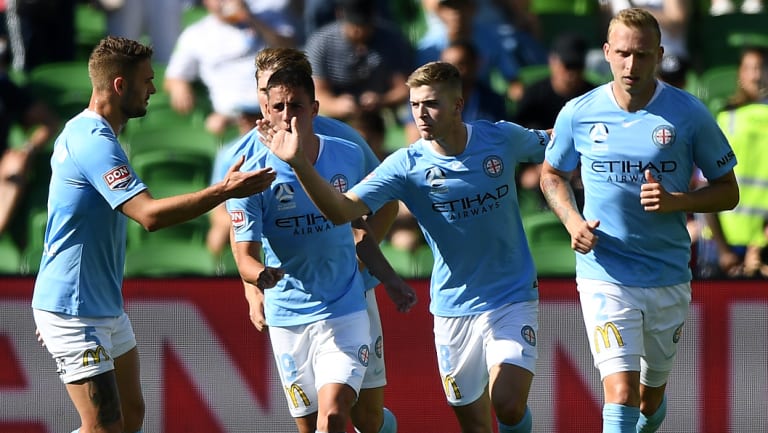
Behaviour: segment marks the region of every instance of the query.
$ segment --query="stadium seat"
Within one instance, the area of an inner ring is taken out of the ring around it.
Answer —
[[[27,84],[33,93],[47,103],[64,119],[68,119],[87,107],[91,96],[91,85],[88,73],[87,61],[73,61],[71,62],[62,62],[48,63],[37,66],[29,72]]]
[[[404,251],[396,248],[387,242],[382,242],[381,247],[382,252],[397,274],[404,278],[425,278],[430,276],[433,263],[433,256],[428,246],[424,245],[418,248],[414,252]]]
[[[195,150],[173,149],[167,150],[160,149],[153,151],[147,151],[131,156],[131,164],[139,178],[146,184],[154,197],[159,198],[197,191],[208,186],[210,180],[213,162],[213,157]]]
[[[203,157],[214,159],[218,146],[218,139],[200,127],[195,127],[190,125],[172,124],[151,126],[139,125],[131,125],[126,134],[129,158],[133,158],[140,154],[161,151],[191,153],[196,153]]]
[[[21,267],[21,253],[11,237],[7,234],[0,235],[0,274],[16,274],[20,273]]]
[[[204,244],[198,245],[187,242],[164,240],[165,241],[149,242],[142,245],[126,248],[125,277],[173,277],[196,276],[216,276],[216,263]]]
[[[75,23],[76,41],[77,57],[84,60],[87,60],[93,48],[101,39],[107,35],[107,26],[105,13],[93,6],[92,2],[78,2],[75,11]]]
[[[526,215],[523,220],[523,224],[529,245],[539,276],[563,276],[575,274],[575,254],[570,245],[571,240],[569,234],[556,215],[550,211],[543,211],[538,213]]]
[[[132,220],[128,220],[127,233],[127,241],[129,249],[155,243],[174,243],[178,244],[185,243],[194,247],[204,245],[209,225],[209,221],[207,216],[203,215],[194,219],[157,230],[153,232],[148,232],[138,223]]]
[[[697,78],[696,96],[705,103],[713,114],[719,112],[725,105],[729,97],[735,92],[738,78],[738,66],[734,65],[714,67],[706,70]]]
[[[747,14],[735,13],[716,16],[705,14],[699,17],[696,26],[697,30],[689,44],[690,51],[696,55],[700,70],[705,70],[720,66],[737,65],[739,61],[740,49],[745,44],[763,44],[767,35],[766,30],[766,14]]]

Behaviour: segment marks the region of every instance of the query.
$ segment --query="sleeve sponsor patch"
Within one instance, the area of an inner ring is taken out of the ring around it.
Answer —
[[[239,229],[245,225],[245,215],[243,210],[232,210],[230,213],[231,221],[234,229]]]
[[[133,178],[133,176],[127,165],[120,165],[122,166],[115,167],[103,174],[103,178],[110,190],[121,190],[126,189],[128,185]]]

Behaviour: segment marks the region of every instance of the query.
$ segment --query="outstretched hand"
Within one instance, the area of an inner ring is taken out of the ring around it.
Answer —
[[[644,210],[650,212],[664,212],[674,210],[672,207],[673,203],[673,196],[664,189],[660,182],[655,179],[650,170],[645,170],[644,174],[646,182],[641,185],[640,202]]]
[[[248,172],[239,171],[244,162],[245,157],[241,155],[237,162],[231,166],[222,182],[226,196],[229,198],[240,198],[249,196],[266,190],[276,178],[276,174],[270,167]]]
[[[276,156],[294,167],[304,157],[301,142],[303,138],[297,127],[297,117],[291,118],[290,129],[279,129],[262,127],[263,123],[258,123],[260,135],[264,134],[263,142],[272,152]]]
[[[396,306],[398,311],[404,313],[409,311],[417,302],[417,297],[414,289],[401,278],[398,278],[390,282],[384,283],[384,287],[389,297]]]

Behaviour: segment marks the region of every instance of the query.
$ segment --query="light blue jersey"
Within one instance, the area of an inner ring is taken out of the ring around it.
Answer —
[[[363,169],[366,174],[372,171],[380,162],[377,157],[363,137],[353,128],[344,122],[332,118],[320,116],[315,116],[313,123],[314,131],[318,134],[334,137],[342,138],[359,146],[363,153]],[[214,164],[211,183],[215,183],[221,181],[225,176],[228,170],[239,156],[238,152],[240,148],[236,144],[240,141],[236,140],[220,150],[216,157]],[[371,275],[366,268],[362,273],[365,289],[371,289],[377,286],[379,282],[376,278]]]
[[[443,156],[433,150],[430,142],[419,140],[407,148],[398,150],[387,158],[365,181],[352,188],[351,192],[360,197],[371,210],[378,210],[384,203],[397,199],[402,200],[416,217],[435,258],[430,287],[430,310],[434,315],[448,317],[466,316],[493,310],[505,304],[538,299],[536,273],[521,221],[515,183],[515,167],[520,162],[542,162],[548,137],[544,131],[532,131],[509,122],[478,121],[467,124],[468,142],[464,152],[455,156]]]
[[[87,110],[68,122],[56,141],[51,161],[52,173],[49,190],[47,222],[43,257],[35,285],[32,303],[32,308],[71,315],[95,317],[118,316],[123,313],[122,285],[125,256],[126,227],[127,217],[114,209],[147,188],[129,165],[128,160],[108,122],[98,114]]]
[[[285,275],[274,288],[265,290],[265,314],[268,325],[281,327],[300,325],[341,316],[366,309],[363,281],[357,265],[355,245],[351,224],[335,225],[326,219],[308,197],[290,166],[276,157],[259,141],[257,132],[253,129],[235,146],[234,155],[246,155],[246,161],[242,169],[249,171],[271,166],[278,175],[269,190],[244,199],[231,199],[227,201],[227,209],[232,217],[235,241],[261,242],[264,250],[266,266],[285,269]],[[320,141],[320,151],[315,167],[319,173],[340,191],[345,191],[365,175],[362,152],[359,146],[345,140],[318,134]]]
[[[646,212],[640,204],[641,185],[644,181],[644,172],[647,168],[668,192],[687,192],[695,164],[708,179],[716,179],[728,173],[736,165],[736,159],[726,139],[705,106],[692,95],[658,81],[656,92],[645,108],[631,113],[621,109],[615,100],[609,83],[567,103],[556,120],[553,139],[547,149],[546,159],[556,169],[563,171],[574,170],[580,162],[585,194],[584,217],[588,220],[599,220],[600,224],[596,231],[599,239],[593,250],[585,255],[577,254],[577,273],[579,277],[613,282],[636,287],[656,287],[672,285],[690,281],[690,240],[686,227],[686,216],[684,212],[666,213]]]

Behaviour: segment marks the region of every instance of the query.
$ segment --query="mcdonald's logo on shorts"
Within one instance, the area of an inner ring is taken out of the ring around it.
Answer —
[[[305,392],[303,390],[298,384],[293,384],[289,387],[285,388],[289,398],[294,408],[299,408],[299,399],[303,403],[305,407],[309,407],[311,403]]]
[[[456,399],[461,399],[462,395],[460,390],[453,377],[449,375],[446,375],[443,380],[444,384],[444,389],[446,396],[450,397],[452,392],[455,398]]]
[[[85,367],[89,365],[89,359],[93,364],[97,364],[104,360],[109,360],[110,358],[105,349],[101,345],[97,345],[96,349],[89,349],[83,352],[82,358],[83,366]]]
[[[594,333],[594,345],[596,353],[600,353],[600,342],[602,341],[604,349],[608,349],[611,347],[611,343],[608,332],[611,331],[618,346],[620,347],[624,346],[623,337],[622,339],[621,334],[613,322],[608,322],[603,326],[596,326]]]

